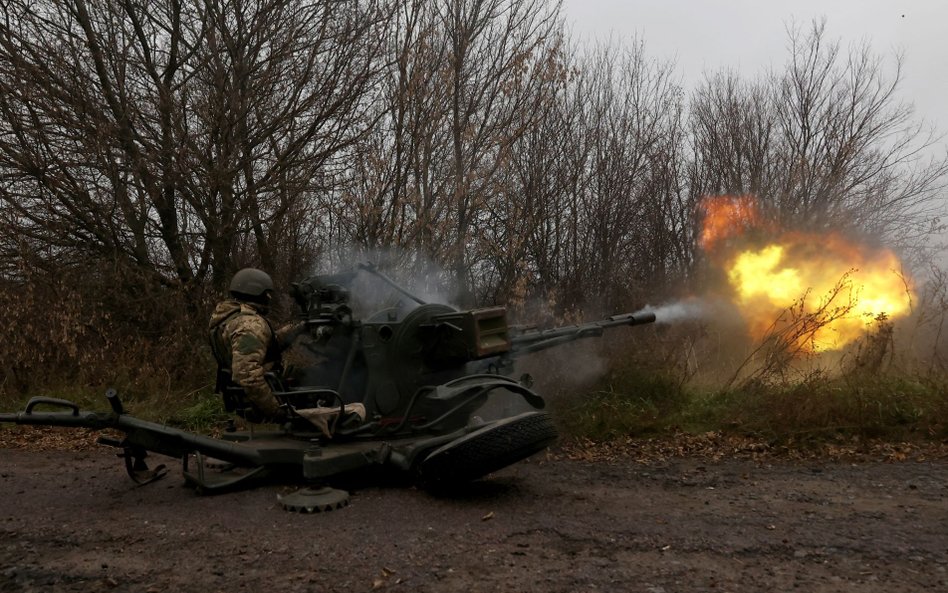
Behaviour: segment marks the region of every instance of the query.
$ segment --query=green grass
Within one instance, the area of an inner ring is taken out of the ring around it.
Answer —
[[[688,387],[665,374],[620,370],[605,381],[584,392],[555,400],[553,409],[563,433],[569,437],[603,441],[629,436],[650,436],[682,432],[696,434],[710,431],[751,436],[774,442],[820,441],[854,436],[887,440],[940,440],[948,438],[948,384],[938,381],[923,381],[909,378],[868,376],[859,378],[815,376],[794,384],[748,386],[724,391]]]
[[[910,378],[865,376],[828,378],[820,377],[789,386],[763,387],[737,392],[727,412],[742,431],[770,438],[807,435],[817,438],[821,436],[852,435],[888,439],[900,439],[920,437],[943,438],[947,436],[948,390],[941,382],[924,382]]]
[[[607,440],[631,434],[649,434],[660,433],[671,429],[681,411],[687,407],[690,394],[670,376],[659,373],[646,373],[630,368],[625,368],[613,373],[608,380],[583,393],[554,398],[551,404],[553,413],[565,434],[597,440]]]
[[[174,411],[165,420],[166,424],[194,432],[209,432],[219,427],[228,419],[232,417],[224,408],[222,399],[219,395],[207,392],[195,394],[192,400],[192,404]]]
[[[165,424],[191,431],[206,433],[214,430],[231,416],[224,410],[220,396],[212,393],[209,387],[190,392],[178,391],[163,391],[141,392],[117,390],[126,412],[138,418]],[[76,387],[66,387],[57,389],[47,389],[31,395],[63,399],[76,403],[82,411],[110,411],[104,388]],[[23,410],[31,396],[5,394],[0,396],[0,412],[14,412]],[[45,406],[36,410],[53,410],[57,408]]]

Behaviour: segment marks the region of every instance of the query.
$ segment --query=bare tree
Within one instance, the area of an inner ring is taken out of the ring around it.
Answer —
[[[530,129],[513,145],[503,172],[503,198],[489,205],[491,223],[483,227],[484,246],[494,248],[481,270],[480,285],[486,300],[536,298],[559,311],[587,308],[611,309],[636,299],[647,285],[652,290],[680,274],[688,243],[682,222],[677,160],[682,146],[681,94],[671,77],[672,65],[647,59],[642,42],[625,51],[612,45],[600,46],[584,56],[571,55],[563,44],[556,58],[557,67]]]
[[[920,247],[920,237],[930,237],[938,222],[937,197],[944,188],[948,166],[948,155],[933,155],[937,137],[913,116],[912,106],[899,100],[897,91],[901,80],[901,58],[897,56],[891,70],[885,69],[885,61],[863,44],[843,53],[837,43],[827,41],[824,22],[814,22],[806,32],[795,26],[788,31],[790,56],[786,69],[749,83],[732,73],[710,77],[692,98],[691,123],[695,156],[691,167],[690,184],[692,194],[727,193],[751,193],[757,195],[770,215],[784,225],[817,231],[845,228],[907,247]]]
[[[406,0],[400,4],[386,46],[390,58],[380,78],[376,125],[351,154],[346,179],[336,195],[328,196],[322,207],[333,213],[335,224],[330,235],[334,244],[340,246],[338,257],[346,258],[351,244],[367,250],[390,249],[409,258],[412,251],[431,261],[439,261],[445,251],[444,234],[436,231],[446,217],[447,177],[443,169],[449,153],[446,121],[448,96],[444,82],[447,54],[443,28],[433,4],[422,0]]]
[[[423,255],[419,262],[431,262],[448,270],[461,302],[472,302],[471,280],[493,249],[484,243],[482,228],[491,221],[491,203],[513,199],[503,180],[511,146],[535,123],[537,111],[557,67],[553,57],[561,40],[556,34],[558,6],[535,0],[447,0],[435,3],[406,0],[399,9],[398,22],[388,43],[393,58],[384,76],[380,122],[352,159],[351,182],[330,205],[341,244],[353,241],[368,249],[395,247],[411,249]]]
[[[304,225],[308,199],[328,190],[340,151],[359,139],[371,125],[367,97],[380,67],[381,31],[386,25],[390,8],[374,0],[346,3],[263,0],[143,3],[130,0],[94,4],[83,0],[52,0],[36,3],[16,0],[5,5],[0,33],[0,112],[5,122],[0,142],[0,203],[11,215],[17,235],[56,248],[57,253],[81,258],[91,253],[110,258],[123,257],[169,286],[198,286],[206,276],[219,288],[232,269],[253,259],[277,270],[276,243],[284,250],[288,238],[302,242],[293,249],[299,253],[310,238],[287,225]]]
[[[770,196],[776,188],[776,164],[778,144],[778,130],[777,115],[772,94],[766,83],[745,81],[735,72],[725,72],[710,76],[692,97],[690,105],[691,138],[694,154],[689,173],[689,186],[693,195],[742,194]]]
[[[681,94],[671,78],[672,65],[647,59],[642,42],[625,51],[605,45],[566,67],[575,74],[551,108],[544,112],[544,120],[516,147],[518,174],[523,187],[517,190],[528,196],[533,224],[526,234],[538,284],[558,293],[560,306],[568,308],[592,305],[607,309],[626,299],[644,284],[652,284],[667,273],[678,255],[672,245],[676,238],[669,218],[677,207],[675,156],[679,153]]]

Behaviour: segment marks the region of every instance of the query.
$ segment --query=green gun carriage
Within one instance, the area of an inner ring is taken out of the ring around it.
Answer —
[[[33,397],[22,412],[0,415],[0,423],[83,427],[122,432],[122,439],[100,437],[99,442],[119,448],[129,475],[139,484],[155,480],[167,473],[164,465],[148,467],[148,452],[182,459],[184,479],[202,494],[248,486],[275,474],[304,485],[299,491],[279,497],[283,508],[299,511],[331,510],[347,503],[347,493],[326,486],[337,477],[356,472],[381,471],[406,475],[432,489],[452,489],[519,461],[548,447],[558,437],[542,397],[532,390],[529,376],[513,379],[515,357],[602,334],[606,328],[655,322],[653,313],[618,315],[594,322],[544,330],[509,327],[504,307],[465,310],[423,301],[368,264],[350,272],[315,276],[293,286],[293,295],[310,330],[303,344],[320,362],[268,376],[277,398],[288,408],[290,420],[270,431],[257,427],[239,431],[231,427],[218,439],[139,419],[127,413],[116,391],[108,391],[109,412],[83,411],[71,401],[46,397]],[[365,421],[351,425],[340,412],[331,428],[331,439],[292,410],[315,406],[338,407],[360,402],[366,409]],[[359,319],[349,298],[358,291],[388,292],[391,302]],[[241,389],[221,370],[217,386],[230,413],[248,415]]]

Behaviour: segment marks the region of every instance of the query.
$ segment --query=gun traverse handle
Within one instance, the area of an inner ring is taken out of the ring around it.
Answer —
[[[33,397],[28,402],[25,409],[24,414],[28,415],[32,413],[33,408],[38,405],[48,405],[60,407],[71,408],[73,416],[79,416],[79,406],[71,401],[57,398],[41,397]]]

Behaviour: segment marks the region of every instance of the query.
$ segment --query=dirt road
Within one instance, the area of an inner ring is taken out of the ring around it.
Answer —
[[[129,592],[186,591],[300,591],[511,592],[638,591],[652,593],[687,591],[857,591],[861,592],[948,591],[948,462],[858,463],[770,463],[687,459],[647,464],[625,461],[606,463],[531,459],[473,485],[462,497],[437,498],[411,487],[365,487],[354,492],[350,507],[320,515],[297,515],[283,511],[276,503],[277,485],[210,497],[197,496],[183,485],[176,471],[162,481],[139,488],[127,480],[116,459],[104,450],[79,453],[45,453],[0,449],[0,591],[104,591]]]

